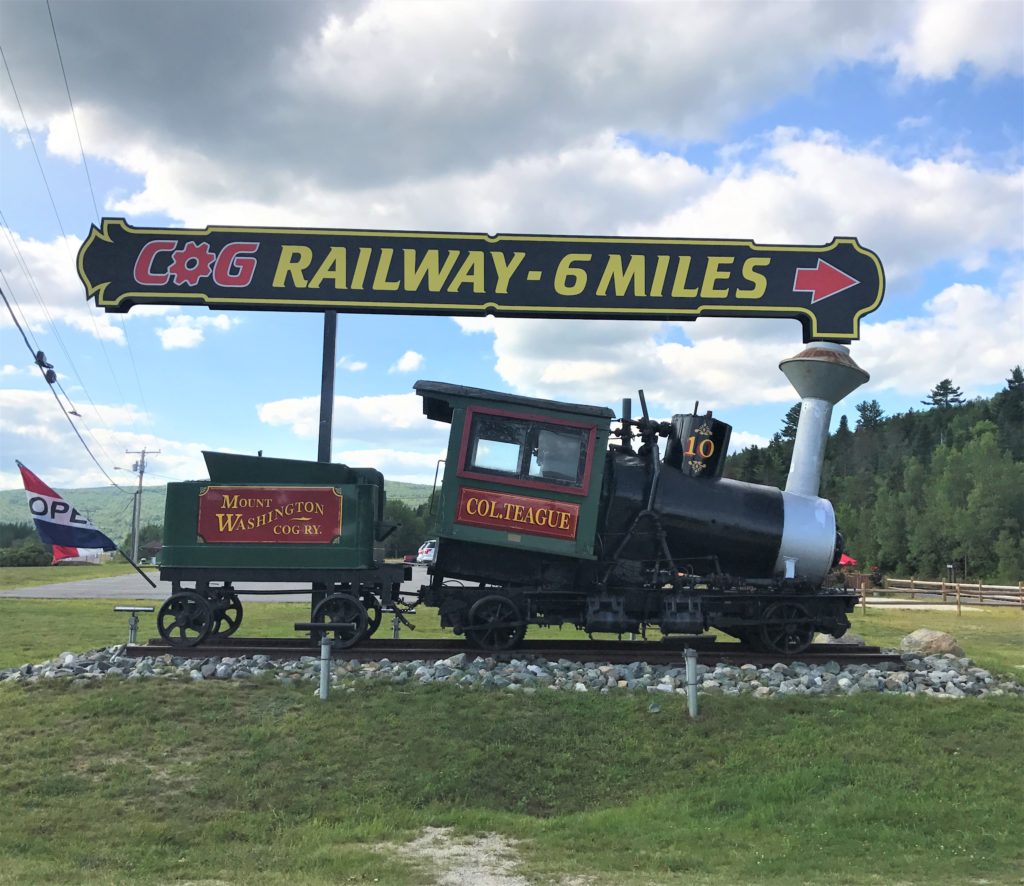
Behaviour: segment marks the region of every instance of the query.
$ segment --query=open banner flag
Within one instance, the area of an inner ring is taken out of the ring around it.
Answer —
[[[117,545],[72,506],[23,465],[17,461],[27,494],[29,508],[42,543],[64,548],[117,550]]]
[[[102,548],[86,548],[68,547],[53,545],[53,556],[51,565],[66,561],[77,563],[94,563],[99,561],[99,557],[102,552]]]

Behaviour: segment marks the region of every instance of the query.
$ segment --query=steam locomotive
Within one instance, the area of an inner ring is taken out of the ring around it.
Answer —
[[[426,417],[452,425],[440,498],[438,545],[428,584],[419,589],[422,602],[439,610],[442,625],[466,636],[475,646],[494,651],[517,647],[529,625],[572,625],[589,633],[640,634],[655,626],[664,634],[699,634],[711,626],[761,649],[793,656],[808,647],[816,630],[842,636],[857,596],[825,582],[843,552],[831,504],[825,499],[722,478],[731,428],[710,414],[680,414],[665,423],[651,420],[641,391],[642,417],[633,421],[630,400],[624,401],[619,429],[612,429],[613,413],[605,408],[555,402],[430,381],[416,383]]]
[[[843,551],[831,504],[820,498],[722,478],[731,428],[708,412],[676,415],[664,423],[650,419],[641,393],[642,417],[633,420],[630,400],[624,401],[618,428],[611,409],[550,401],[432,381],[415,384],[426,417],[451,426],[438,507],[437,551],[417,601],[438,610],[441,623],[483,650],[500,651],[517,647],[529,625],[572,625],[591,634],[699,634],[712,627],[765,650],[793,656],[809,646],[815,630],[842,636],[857,597],[825,580]],[[370,637],[386,610],[402,616],[401,587],[411,568],[379,561],[376,548],[393,528],[384,521],[383,477],[375,469],[206,452],[210,481],[168,484],[161,577],[172,582],[173,592],[158,612],[157,629],[172,645],[187,646],[234,633],[242,621],[239,582],[297,582],[293,592],[311,594],[311,622],[322,624],[338,649]]]

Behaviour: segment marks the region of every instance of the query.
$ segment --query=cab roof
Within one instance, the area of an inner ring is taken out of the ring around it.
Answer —
[[[414,391],[423,398],[423,413],[431,420],[451,423],[454,407],[453,400],[481,401],[551,411],[586,417],[609,420],[616,416],[609,408],[526,397],[483,389],[434,381],[420,380],[414,384]]]

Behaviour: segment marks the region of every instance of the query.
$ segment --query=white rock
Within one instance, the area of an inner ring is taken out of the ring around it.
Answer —
[[[956,643],[956,638],[944,632],[924,628],[916,630],[901,640],[900,647],[903,651],[923,653],[927,655],[950,654],[958,658],[964,657],[964,650]]]

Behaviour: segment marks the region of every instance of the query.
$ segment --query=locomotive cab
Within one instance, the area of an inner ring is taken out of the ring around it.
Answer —
[[[430,381],[416,382],[427,417],[452,424],[439,508],[439,546],[434,571],[451,578],[489,582],[501,574],[515,580],[540,581],[558,560],[593,560],[595,535],[612,411],[605,408],[561,403]],[[550,555],[538,572],[536,553]]]

